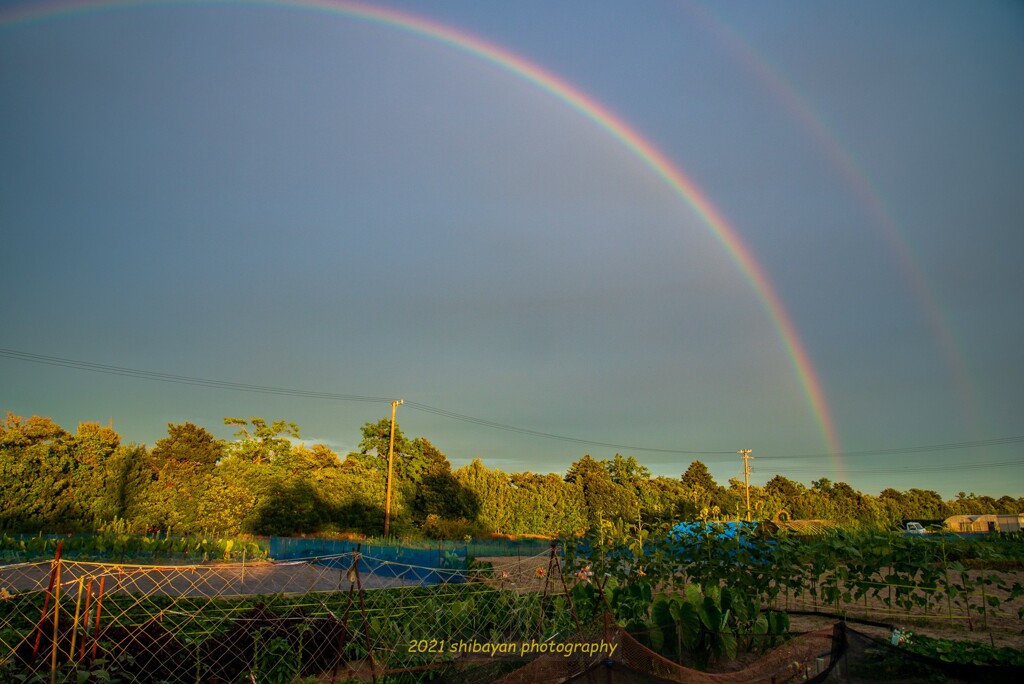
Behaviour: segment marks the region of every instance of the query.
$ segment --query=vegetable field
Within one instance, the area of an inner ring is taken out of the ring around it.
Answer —
[[[1021,630],[1024,610],[1021,564],[1024,551],[1020,534],[968,539],[942,535],[911,538],[896,534],[832,534],[811,539],[764,533],[752,526],[729,538],[714,524],[692,527],[685,535],[645,529],[558,544],[557,551],[528,556],[470,557],[468,566],[444,567],[445,555],[431,568],[378,559],[358,552],[291,561],[137,564],[58,559],[0,566],[0,681],[148,681],[214,682],[373,679],[416,682],[451,666],[465,666],[473,644],[583,643],[611,619],[648,649],[694,669],[729,670],[733,663],[764,657],[792,638],[790,614],[801,611],[866,618],[893,624],[943,624],[996,639]],[[515,658],[491,656],[485,678],[515,667]]]

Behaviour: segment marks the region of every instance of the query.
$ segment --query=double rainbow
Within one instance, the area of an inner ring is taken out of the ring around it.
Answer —
[[[758,296],[770,317],[787,352],[818,424],[822,436],[842,476],[839,442],[820,381],[804,345],[786,309],[764,271],[738,233],[695,183],[658,148],[599,102],[557,76],[516,54],[458,29],[410,13],[343,0],[201,0],[206,4],[264,5],[318,11],[366,21],[419,35],[493,64],[522,78],[554,96],[606,131],[636,155],[671,187],[698,215],[731,257]],[[160,5],[195,4],[186,0],[59,0],[29,4],[0,11],[0,28],[97,11]]]

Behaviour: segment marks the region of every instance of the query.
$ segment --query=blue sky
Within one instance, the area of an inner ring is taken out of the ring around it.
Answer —
[[[1021,292],[1024,150],[1024,11],[1018,3],[851,2],[695,3],[681,2],[452,2],[379,3],[415,14],[503,47],[570,83],[620,117],[689,175],[746,242],[782,299],[818,373],[844,453],[831,455],[772,318],[736,263],[695,211],[623,143],[529,81],[439,41],[347,16],[296,6],[173,2],[50,14],[42,20],[0,25],[0,291],[5,301],[0,349],[189,377],[327,393],[406,399],[398,420],[407,434],[429,438],[457,467],[475,457],[504,470],[562,471],[580,456],[634,455],[656,474],[677,476],[700,457],[722,483],[741,473],[740,448],[754,449],[754,483],[777,472],[802,481],[840,478],[871,494],[889,486],[1024,496],[1023,441],[899,454],[904,447],[964,444],[1024,436]],[[191,420],[227,438],[224,415],[297,421],[307,441],[323,441],[343,454],[358,443],[360,425],[387,415],[389,404],[273,395],[145,380],[0,356],[0,409],[51,416],[66,427],[111,419],[126,441],[154,443],[169,423]],[[498,429],[416,408],[412,403],[514,427],[615,446],[591,445]]]

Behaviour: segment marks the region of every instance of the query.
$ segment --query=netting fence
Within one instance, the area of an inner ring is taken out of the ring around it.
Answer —
[[[247,562],[132,564],[62,558],[59,551],[51,560],[0,565],[0,683],[41,681],[202,682],[386,681],[533,682],[578,681],[781,682],[830,677],[830,681],[851,681],[858,668],[882,651],[867,648],[853,663],[845,652],[845,634],[831,628],[795,636],[772,650],[759,649],[758,659],[737,672],[705,673],[683,667],[650,651],[651,633],[628,633],[604,612],[608,597],[586,606],[578,602],[579,588],[599,581],[559,556],[554,545],[531,556],[493,556],[467,569],[465,554],[434,547],[406,553],[398,560],[377,548],[356,546],[349,551],[294,559]]]
[[[240,677],[264,681],[274,672],[282,682],[301,675],[371,676],[431,666],[454,655],[451,643],[516,642],[549,637],[553,622],[542,620],[544,593],[518,591],[511,583],[493,580],[493,574],[401,563],[355,552],[288,561],[177,565],[106,564],[62,559],[0,566],[0,677],[28,673],[53,673],[65,670],[116,672],[129,681],[238,681]],[[538,564],[549,564],[550,554],[537,557]]]
[[[0,566],[0,682],[90,681],[167,682],[420,681],[453,678],[463,683],[505,681],[561,681],[580,676],[614,657],[624,664],[661,662],[608,618],[581,624],[568,589],[576,577],[562,575],[562,561],[552,547],[531,557],[492,557],[482,570],[420,566],[374,557],[358,548],[348,553],[282,561],[161,565],[93,562],[60,558]],[[822,644],[803,640],[813,646],[800,652],[811,661]],[[791,678],[790,654],[781,673]],[[745,681],[720,678],[706,681]]]

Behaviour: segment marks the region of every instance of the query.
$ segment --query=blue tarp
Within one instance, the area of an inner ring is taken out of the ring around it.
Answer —
[[[725,522],[696,522],[680,522],[672,528],[672,534],[678,538],[695,535],[699,533],[712,534],[722,539],[734,539],[738,537],[742,540],[746,540],[757,531],[758,523],[754,522],[733,521]]]
[[[450,543],[440,543],[434,548],[413,548],[397,545],[384,545],[361,543],[344,540],[312,538],[270,537],[270,558],[277,560],[316,559],[316,562],[334,567],[346,566],[351,562],[350,558],[338,558],[346,554],[352,554],[359,550],[362,555],[360,566],[360,573],[413,580],[421,584],[459,583],[465,581],[465,572],[467,568],[466,547]]]
[[[743,550],[751,552],[753,562],[770,563],[777,544],[774,540],[758,538],[759,522],[697,522],[681,522],[673,527],[670,535],[678,545],[681,556],[692,555],[687,551],[693,551],[693,543],[700,544],[699,538],[712,537],[724,542],[733,542],[719,545],[719,550],[724,551],[727,558],[734,558],[738,551]]]

